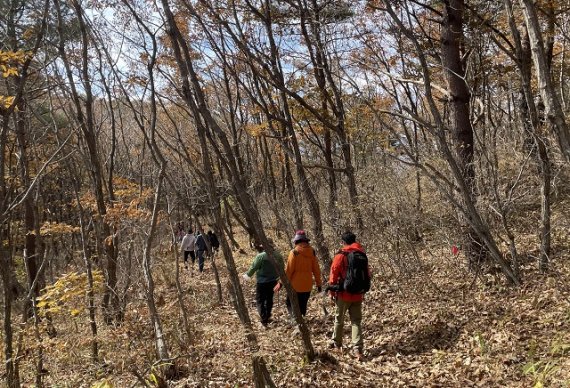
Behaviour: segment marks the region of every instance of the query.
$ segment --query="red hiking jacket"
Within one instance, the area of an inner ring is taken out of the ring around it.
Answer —
[[[329,285],[337,284],[340,280],[345,278],[348,265],[347,260],[347,253],[355,251],[365,252],[362,246],[358,242],[345,246],[334,256],[329,279]],[[357,302],[363,300],[363,294],[353,294],[346,291],[334,292],[336,291],[330,291],[331,296],[335,296],[342,300],[349,302]],[[370,275],[370,268],[367,269]]]

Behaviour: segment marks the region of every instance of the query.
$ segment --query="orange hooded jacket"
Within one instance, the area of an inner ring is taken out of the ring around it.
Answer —
[[[313,285],[313,276],[314,276],[317,287],[322,287],[322,281],[320,268],[313,248],[306,242],[299,242],[289,254],[286,267],[286,274],[293,288],[296,292],[310,292]]]

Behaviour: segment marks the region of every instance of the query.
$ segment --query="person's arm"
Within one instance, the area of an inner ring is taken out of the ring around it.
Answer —
[[[258,254],[254,259],[250,267],[246,273],[249,277],[252,277],[255,273],[257,271],[261,268],[262,260],[262,254]]]
[[[181,243],[180,248],[181,253],[184,253],[186,245],[187,240],[187,236],[184,236]]]
[[[333,261],[330,272],[329,279],[329,286],[337,285],[339,283],[341,275],[341,265],[343,257],[342,253],[338,253],[338,254],[334,256]],[[330,293],[331,297],[336,297],[337,293],[338,292],[330,290]]]

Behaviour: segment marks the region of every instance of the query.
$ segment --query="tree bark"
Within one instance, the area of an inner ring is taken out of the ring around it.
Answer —
[[[464,0],[446,0],[444,4],[441,41],[442,59],[444,71],[446,78],[449,92],[450,116],[450,123],[453,133],[457,162],[459,167],[471,200],[476,204],[477,196],[475,186],[474,149],[474,138],[469,109],[471,97],[465,78],[465,71],[461,58],[461,46],[464,40],[463,27]],[[468,260],[468,266],[471,270],[475,270],[479,267],[484,256],[483,246],[478,236],[468,224],[464,217],[460,216],[463,239],[462,246]]]
[[[559,147],[565,159],[570,162],[570,134],[563,110],[552,81],[550,70],[546,54],[546,51],[535,4],[532,0],[520,0],[520,4],[523,11],[526,26],[529,34],[532,56],[535,66],[539,91],[545,106],[546,115],[552,126],[556,135]]]
[[[537,156],[541,178],[541,222],[539,234],[541,243],[539,261],[539,269],[543,272],[547,270],[551,247],[551,170],[550,161],[546,139],[541,130],[544,124],[540,121],[537,107],[534,100],[534,95],[532,91],[531,78],[531,51],[528,39],[522,39],[515,20],[511,0],[504,0],[505,7],[513,40],[518,61],[517,64],[521,78],[521,104],[520,108],[521,120],[525,128],[525,132],[530,133],[538,151]]]
[[[424,88],[425,100],[434,123],[430,123],[410,110],[406,110],[406,114],[414,121],[420,124],[428,131],[434,135],[440,151],[450,170],[451,175],[457,184],[454,184],[434,166],[429,163],[415,163],[416,167],[420,169],[438,188],[441,192],[460,213],[464,218],[469,227],[476,233],[482,244],[484,244],[490,256],[500,267],[509,284],[520,285],[520,277],[513,270],[512,266],[502,255],[490,231],[489,226],[482,218],[472,199],[472,191],[464,178],[464,172],[450,148],[446,136],[447,129],[432,91],[432,85],[430,69],[424,50],[413,30],[405,25],[398,14],[389,2],[385,2],[385,9],[395,23],[400,32],[410,41],[414,48],[420,67]],[[461,196],[458,200],[457,193]]]
[[[209,150],[206,143],[208,136],[206,129],[211,129],[215,132],[222,144],[224,152],[229,156],[233,155],[231,145],[223,132],[208,110],[203,92],[191,61],[188,48],[178,28],[167,0],[161,0],[168,26],[167,32],[171,40],[175,56],[182,78],[184,99],[195,116],[195,122],[201,149],[202,163],[210,194],[215,197],[216,193],[209,156]],[[223,232],[221,212],[218,199],[216,199],[213,210],[218,232],[220,230],[220,243],[236,299],[237,311],[241,321],[246,331],[246,337],[252,354],[254,369],[265,366],[264,362],[257,360],[259,348],[251,323],[232,254]],[[241,174],[234,158],[224,160],[234,183],[240,182]],[[261,377],[258,373],[254,373],[255,386],[273,385],[272,380],[268,379],[269,373],[265,367]],[[233,185],[241,201],[249,201],[249,196],[243,186]],[[254,208],[252,203],[248,202],[247,204]]]
[[[75,86],[75,80],[70,65],[63,38],[65,35],[63,17],[61,11],[60,0],[55,0],[58,23],[57,27],[60,39],[58,50],[63,62],[68,80],[70,85],[73,102],[75,106],[75,114],[88,150],[89,158],[89,163],[88,167],[95,195],[97,212],[99,217],[100,231],[98,238],[99,247],[104,250],[106,258],[106,266],[105,270],[106,286],[103,299],[103,310],[105,322],[109,324],[120,321],[122,316],[120,302],[117,287],[117,253],[110,227],[104,219],[106,214],[106,207],[103,189],[104,184],[103,173],[99,157],[93,112],[93,98],[89,73],[89,56],[88,51],[89,41],[87,29],[85,24],[82,6],[76,1],[72,1],[72,5],[76,13],[81,36],[81,61],[82,84],[85,93],[84,104]]]
[[[161,199],[164,178],[165,164],[161,164],[159,172],[157,186],[155,192],[152,215],[150,228],[145,243],[143,251],[143,271],[145,282],[145,292],[147,305],[149,309],[150,317],[154,332],[155,348],[157,353],[158,359],[164,362],[170,360],[169,352],[161,322],[160,316],[157,309],[154,295],[155,291],[154,280],[152,273],[151,255],[151,251],[156,230],[158,215],[159,200]]]

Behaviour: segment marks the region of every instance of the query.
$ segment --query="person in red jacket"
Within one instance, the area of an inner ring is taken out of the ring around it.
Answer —
[[[353,294],[347,291],[330,291],[331,298],[335,300],[336,307],[335,316],[335,322],[333,336],[330,346],[332,348],[341,348],[345,313],[348,311],[351,320],[352,330],[352,340],[353,354],[358,360],[362,360],[363,356],[363,344],[361,323],[362,319],[362,308],[363,294]],[[348,231],[342,234],[341,238],[343,243],[343,248],[334,256],[330,274],[329,281],[329,285],[338,285],[342,280],[346,278],[347,265],[347,254],[353,251],[358,251],[365,253],[361,244],[356,241],[356,237],[354,233]],[[370,275],[369,267],[368,271]]]

